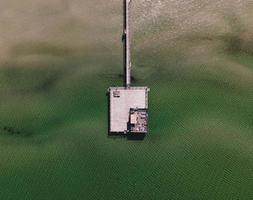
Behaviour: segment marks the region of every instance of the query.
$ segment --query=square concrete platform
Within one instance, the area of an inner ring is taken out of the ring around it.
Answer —
[[[131,87],[127,88],[123,87],[111,87],[108,89],[109,95],[109,132],[112,134],[119,134],[136,133],[134,134],[143,133],[147,133],[148,129],[147,130],[148,122],[148,96],[149,88],[145,87]]]

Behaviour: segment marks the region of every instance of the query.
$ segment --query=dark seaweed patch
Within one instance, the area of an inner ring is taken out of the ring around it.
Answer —
[[[60,56],[65,56],[72,55],[73,53],[73,49],[69,48],[70,47],[56,45],[43,42],[30,42],[28,43],[22,43],[15,46],[11,48],[11,54],[14,56],[36,55],[41,55]]]
[[[15,127],[9,126],[3,126],[1,127],[0,128],[0,133],[2,133],[10,135],[18,135],[22,136],[27,137],[32,135],[31,132],[26,130],[22,128],[20,129]]]

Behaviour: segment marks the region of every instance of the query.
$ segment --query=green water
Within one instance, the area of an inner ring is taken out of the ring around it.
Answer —
[[[142,142],[119,137],[107,137],[107,102],[106,91],[109,86],[122,86],[122,63],[120,38],[121,30],[121,2],[111,1],[107,3],[97,0],[91,1],[35,1],[26,0],[22,4],[14,0],[1,2],[0,71],[0,199],[39,199],[43,200],[67,199],[197,199],[253,199],[253,173],[253,87],[252,24],[250,17],[253,9],[247,1],[239,3],[235,1],[183,1],[146,1],[136,0],[133,6],[133,36],[133,67],[134,85],[148,85],[151,89],[149,99],[150,131]]]

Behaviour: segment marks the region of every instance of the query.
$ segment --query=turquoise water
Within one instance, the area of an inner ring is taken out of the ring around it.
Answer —
[[[150,131],[143,141],[133,141],[122,137],[107,137],[107,102],[106,91],[109,86],[119,86],[123,84],[122,78],[121,21],[121,2],[112,1],[106,2],[97,0],[91,1],[27,1],[20,3],[14,0],[1,2],[0,67],[0,89],[1,93],[0,108],[0,199],[170,199],[252,199],[253,155],[252,143],[253,117],[253,98],[252,85],[253,81],[252,32],[251,14],[253,9],[249,1],[153,1],[134,1],[132,6],[133,50],[133,67],[134,85],[148,85],[151,89],[149,100]]]

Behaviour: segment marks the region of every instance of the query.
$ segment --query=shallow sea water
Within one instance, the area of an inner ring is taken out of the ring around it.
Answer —
[[[20,2],[16,0],[2,0],[0,4],[0,152],[0,199],[74,199],[230,199],[252,199],[253,171],[253,93],[252,89],[253,81],[253,29],[252,16],[253,6],[250,0],[188,0],[132,0],[131,11],[132,39],[133,85],[147,85],[151,89],[149,99],[150,131],[143,141],[132,140],[122,137],[107,137],[107,104],[106,91],[109,86],[122,86],[122,2],[117,0],[100,1],[60,0],[51,1],[27,0]]]

